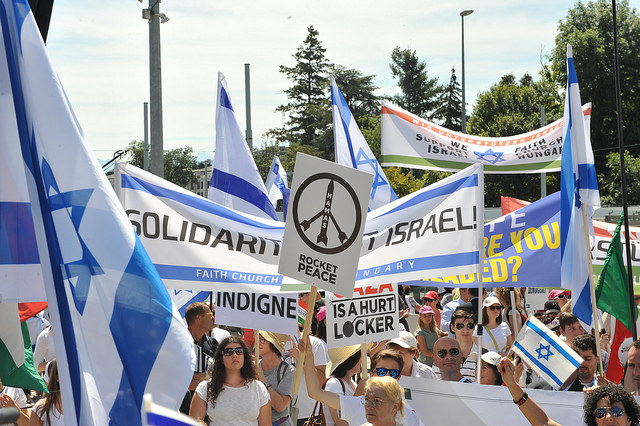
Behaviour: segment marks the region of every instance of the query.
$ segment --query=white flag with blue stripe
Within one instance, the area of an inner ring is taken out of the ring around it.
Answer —
[[[275,206],[278,200],[283,199],[283,214],[285,221],[288,207],[290,192],[286,171],[282,165],[278,156],[274,155],[270,169],[265,184],[268,196],[274,206]]]
[[[537,373],[546,381],[556,389],[561,387],[581,364],[584,360],[553,332],[546,327],[543,323],[531,315],[522,328],[513,344],[513,351]]]
[[[373,154],[367,142],[361,132],[348,106],[333,77],[331,77],[331,93],[335,151],[335,161],[340,164],[370,173],[374,175],[369,204],[370,211],[382,206],[398,198],[390,184],[382,168]]]
[[[562,156],[561,165],[561,286],[572,291],[572,311],[581,320],[587,324],[592,324],[592,315],[588,260],[591,255],[587,239],[589,234],[593,235],[592,216],[594,209],[600,206],[600,200],[593,155],[589,134],[582,118],[581,102],[578,81],[573,61],[571,46],[567,44],[567,91],[565,101]],[[587,226],[583,218],[583,208],[587,218]]]
[[[213,169],[208,192],[208,199],[235,210],[262,217],[278,220],[274,205],[269,198],[263,181],[236,118],[230,98],[225,78],[222,73],[218,73],[218,85],[216,109],[216,139]]]
[[[143,393],[152,392],[160,404],[176,407],[182,399],[192,376],[194,363],[193,342],[167,291],[93,154],[86,145],[81,129],[50,62],[27,0],[0,0],[0,44],[5,50],[0,56],[1,128],[6,131],[5,123],[13,121],[10,131],[2,134],[3,153],[7,146],[18,147],[22,169],[21,179],[25,179],[47,299],[55,331],[54,336],[60,376],[65,425],[91,425],[95,424],[140,425]],[[2,180],[1,185],[11,184]]]
[[[194,419],[180,412],[157,404],[153,402],[151,394],[145,394],[143,408],[144,408],[143,421],[143,426],[198,426],[202,424]]]

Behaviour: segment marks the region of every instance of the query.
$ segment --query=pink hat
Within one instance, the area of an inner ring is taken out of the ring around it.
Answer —
[[[421,298],[424,299],[439,300],[439,298],[437,292],[433,291],[429,291]]]
[[[326,306],[322,306],[319,310],[317,314],[317,317],[318,321],[321,321],[326,318]]]
[[[548,295],[548,300],[552,300],[559,296],[559,295],[563,294],[569,298],[571,297],[571,292],[567,290],[551,290]]]
[[[424,305],[426,306],[422,306],[419,311],[420,314],[434,314],[434,313],[433,309],[429,306]]]

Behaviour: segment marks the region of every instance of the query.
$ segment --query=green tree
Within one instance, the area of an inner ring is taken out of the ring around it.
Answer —
[[[393,77],[398,79],[398,85],[403,93],[393,98],[396,103],[403,108],[414,114],[431,120],[438,105],[438,99],[443,88],[438,85],[437,78],[429,79],[426,70],[427,65],[426,62],[420,61],[415,50],[407,49],[402,49],[398,46],[392,50],[390,69]]]
[[[612,152],[606,155],[606,162],[602,171],[598,176],[599,186],[601,197],[601,204],[604,206],[622,206],[620,159],[619,152]],[[628,205],[636,205],[640,204],[640,156],[634,156],[625,150],[625,170],[627,186]]]
[[[333,76],[345,99],[354,117],[375,116],[380,114],[379,97],[374,94],[378,88],[375,84],[375,75],[363,75],[359,70],[347,68],[341,65],[331,64],[329,68],[329,74]]]
[[[192,171],[198,167],[197,159],[193,152],[193,148],[185,145],[185,147],[172,149],[164,153],[164,170],[165,180],[169,181],[182,187],[186,187],[191,183],[197,181]],[[129,163],[139,168],[143,168],[144,149],[144,142],[133,140],[128,147],[130,154]]]
[[[451,72],[451,77],[448,85],[444,87],[439,99],[439,106],[434,114],[435,118],[439,120],[445,128],[457,131],[461,131],[461,116],[462,112],[461,105],[461,87],[457,80],[454,67]]]
[[[502,77],[500,82],[479,95],[467,127],[469,134],[492,137],[501,137],[519,134],[531,131],[541,127],[541,106],[545,105],[545,112],[546,122],[552,122],[562,116],[562,101],[554,84],[543,77],[537,82],[527,73],[518,82],[513,74],[509,74]],[[540,194],[540,175],[536,174],[516,175],[502,175],[486,174],[485,179],[485,206],[500,206],[500,196],[509,196],[532,201],[538,199]],[[547,194],[559,190],[559,180],[556,174],[547,174]]]
[[[317,119],[317,107],[326,97],[323,85],[326,79],[326,71],[329,64],[325,56],[325,49],[318,37],[319,33],[311,26],[307,28],[308,33],[303,43],[293,55],[296,64],[292,67],[280,65],[280,71],[294,84],[283,92],[288,96],[289,103],[277,107],[276,111],[288,113],[289,117],[286,132],[276,130],[272,134],[276,136],[283,137],[288,141],[311,145],[315,142],[319,126]]]
[[[617,147],[616,93],[614,75],[613,23],[611,5],[608,0],[598,0],[586,3],[579,2],[569,9],[565,19],[560,21],[554,48],[550,56],[552,76],[561,87],[566,87],[566,51],[568,43],[572,45],[574,62],[580,88],[582,103],[592,102],[591,139],[596,161],[596,169],[602,168],[607,161],[606,153]],[[623,112],[624,140],[631,153],[639,155],[640,124],[636,118],[640,113],[640,16],[635,8],[631,8],[628,0],[622,0],[617,3],[622,108]]]

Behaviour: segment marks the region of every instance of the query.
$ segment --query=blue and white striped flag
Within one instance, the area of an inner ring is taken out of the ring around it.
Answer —
[[[333,77],[331,77],[331,91],[334,135],[335,153],[335,161],[340,164],[370,173],[374,175],[369,205],[370,211],[382,206],[398,198],[390,184],[382,168],[373,154],[367,142],[361,132],[348,106]]]
[[[561,286],[572,291],[572,311],[579,319],[590,325],[592,321],[591,296],[589,279],[588,258],[591,254],[588,242],[588,234],[593,235],[592,216],[594,209],[600,206],[600,201],[593,155],[590,138],[583,119],[578,81],[573,62],[571,45],[567,45],[567,89],[565,101],[562,157],[561,164]],[[587,217],[587,226],[583,218],[584,213]]]
[[[584,360],[554,333],[541,322],[531,315],[518,334],[512,347],[514,352],[525,362],[530,366],[546,381],[556,389],[566,382]]]
[[[143,417],[143,426],[198,426],[202,424],[194,419],[180,412],[157,404],[153,402],[151,394],[145,394],[143,406],[144,410]]]
[[[141,424],[143,394],[150,391],[162,405],[177,407],[192,377],[194,361],[193,341],[108,181],[93,154],[85,143],[83,134],[50,61],[27,0],[0,0],[0,44],[4,48],[0,58],[0,117],[4,153],[7,146],[17,147],[29,198],[46,294],[54,328],[60,332],[54,333],[64,411],[65,424],[91,425],[98,424],[130,425]],[[10,185],[11,181],[1,181],[0,185]]]
[[[275,206],[278,200],[283,199],[283,214],[285,221],[289,202],[290,190],[288,187],[288,181],[286,173],[277,155],[273,157],[271,166],[265,184],[269,198],[274,206]]]
[[[178,289],[168,289],[170,295],[173,302],[177,308],[180,316],[184,318],[186,309],[190,304],[197,302],[201,302],[208,301],[212,293],[208,291],[201,291]]]
[[[216,139],[213,169],[208,194],[208,199],[230,208],[257,216],[278,220],[274,205],[269,199],[266,189],[249,148],[246,142],[236,118],[231,102],[224,74],[219,73],[216,109]]]

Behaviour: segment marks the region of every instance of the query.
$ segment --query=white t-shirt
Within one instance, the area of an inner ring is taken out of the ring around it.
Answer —
[[[4,390],[0,391],[0,396],[7,395],[12,398],[18,407],[18,408],[23,409],[27,407],[27,399],[25,394],[22,389],[4,386]]]
[[[209,425],[244,425],[257,425],[260,408],[270,401],[270,396],[264,384],[261,381],[253,380],[246,385],[241,387],[232,387],[224,386],[216,400],[215,407],[212,406],[210,402],[207,402],[207,414],[212,421]],[[207,389],[209,380],[200,382],[195,391],[202,400],[207,401]]]
[[[44,399],[42,399],[34,406],[32,410],[42,422],[44,426],[65,426],[63,414],[58,411],[54,405],[49,414],[49,418],[50,422],[48,423],[46,422],[47,416],[43,413]]]
[[[219,343],[221,343],[225,338],[230,337],[230,332],[219,327],[214,327],[211,332],[211,336]]]
[[[45,329],[38,335],[33,355],[33,359],[36,370],[42,362],[48,362],[54,359],[56,356],[52,333],[53,333],[51,326]]]
[[[425,364],[419,362],[415,360],[413,360],[412,364],[411,377],[416,377],[432,379],[437,379],[433,372],[432,368]]]
[[[311,416],[316,401],[312,399],[308,396],[307,388],[304,374],[303,373],[295,405],[299,408],[298,419],[307,418]],[[319,366],[326,365],[328,361],[328,353],[326,343],[320,339],[309,335],[313,353],[315,366]]]
[[[503,322],[496,327],[490,330],[486,326],[483,330],[482,348],[491,351],[498,352],[502,352],[507,345],[507,337],[512,334],[510,328],[507,323]],[[477,330],[474,330],[473,336],[477,338]],[[493,336],[493,339],[490,337]]]
[[[367,423],[364,402],[364,396],[344,396],[340,395],[340,418],[346,421],[351,425],[362,425]],[[419,418],[415,412],[410,407],[407,401],[405,399],[404,416],[403,421],[408,426],[425,426]]]
[[[345,393],[343,393],[343,389],[340,383],[341,379],[333,377],[328,380],[326,385],[325,390],[335,393],[339,395],[353,396],[355,389],[357,385],[353,380],[348,379],[341,381],[344,386]],[[328,426],[334,425],[335,423],[331,415],[329,407],[323,404],[323,410],[325,418],[326,424]],[[349,380],[354,388],[349,385]]]

